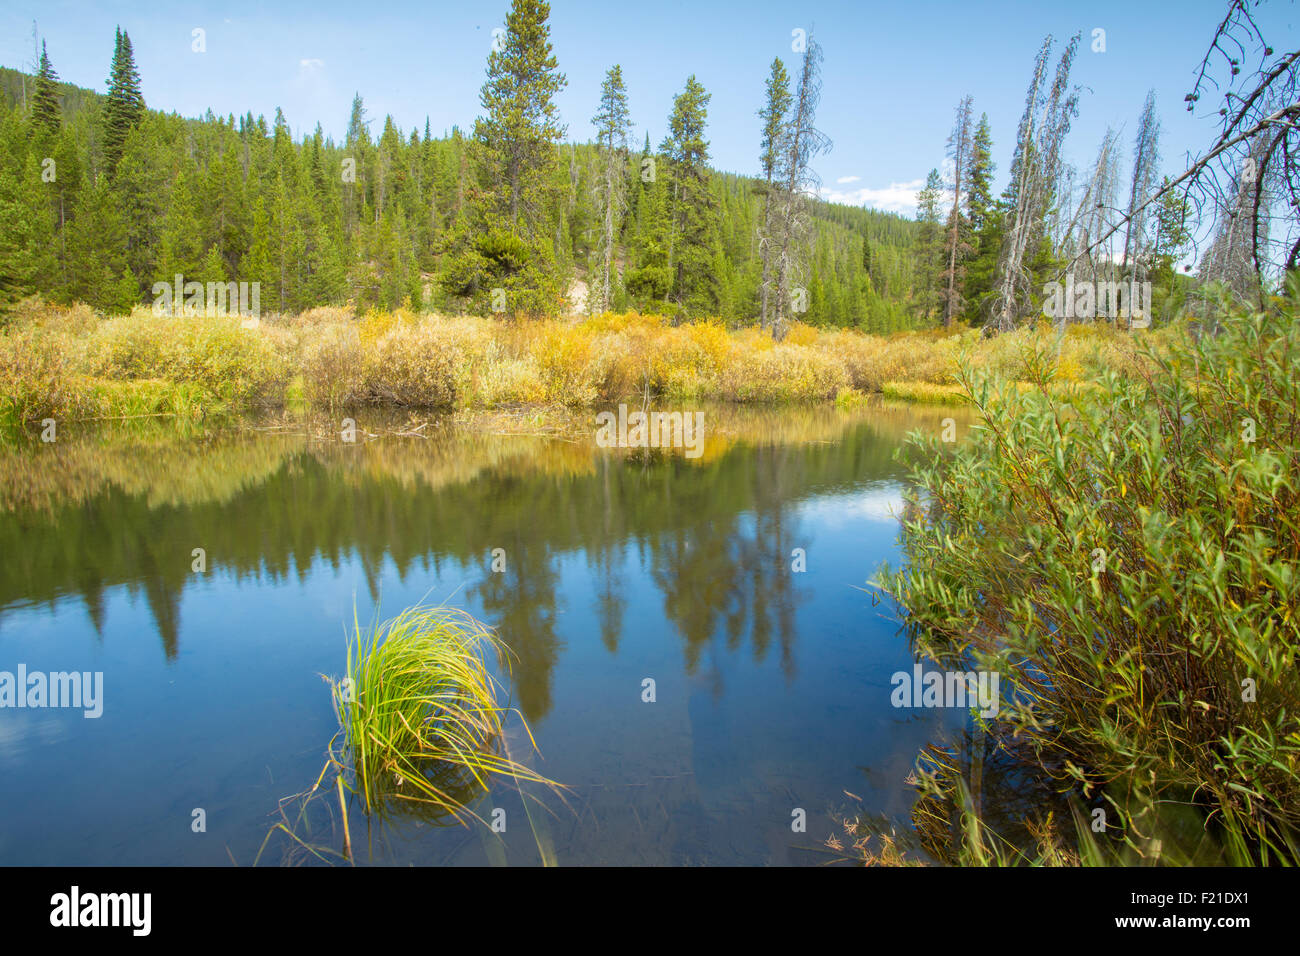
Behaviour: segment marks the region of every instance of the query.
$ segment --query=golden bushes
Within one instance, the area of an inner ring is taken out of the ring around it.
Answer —
[[[331,408],[358,402],[363,394],[363,357],[359,332],[352,324],[331,324],[318,327],[309,336],[304,336],[300,351],[300,368],[303,379],[304,396],[313,404]]]
[[[1046,324],[983,340],[976,331],[900,333],[885,337],[793,324],[781,344],[754,326],[731,331],[718,321],[673,325],[660,316],[610,313],[585,319],[518,322],[468,316],[418,315],[408,310],[370,311],[358,319],[344,308],[324,307],[245,328],[238,318],[160,317],[141,307],[128,316],[101,318],[82,305],[64,309],[26,302],[15,309],[0,336],[0,416],[27,420],[51,413],[75,417],[111,413],[115,407],[157,407],[180,401],[240,406],[284,403],[288,387],[315,406],[336,407],[368,403],[488,409],[529,404],[585,406],[647,393],[685,400],[720,399],[745,403],[819,401],[884,391],[916,401],[940,401],[954,383],[959,357],[973,368],[1023,381],[1031,363],[1048,354],[1061,385],[1088,382],[1106,369],[1134,375],[1144,364],[1133,336],[1104,326],[1069,327],[1063,337]],[[185,386],[185,392],[165,397],[153,385],[122,389],[104,383],[147,382]],[[1173,329],[1145,336],[1157,345],[1178,333]]]
[[[453,339],[442,330],[425,325],[411,326],[399,325],[380,335],[369,348],[363,348],[362,371],[364,399],[369,402],[416,406],[445,407],[453,405],[456,399],[456,372],[460,356]]]

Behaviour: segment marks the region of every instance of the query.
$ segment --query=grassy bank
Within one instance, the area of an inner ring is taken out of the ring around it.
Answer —
[[[1026,378],[1030,354],[1049,346],[1055,358],[1052,375],[1062,384],[1084,381],[1108,371],[1134,375],[1143,365],[1134,336],[1102,326],[1073,326],[1060,338],[1046,326],[984,340],[976,334],[902,333],[886,337],[796,325],[781,344],[755,328],[731,330],[719,323],[672,324],[660,316],[608,314],[579,321],[508,322],[485,318],[420,315],[401,310],[354,316],[342,309],[315,309],[297,316],[267,316],[254,328],[242,328],[239,318],[160,317],[143,307],[126,316],[103,317],[83,305],[60,309],[29,300],[8,316],[0,334],[0,418],[9,422],[188,414],[301,404],[327,409],[385,405],[424,408],[488,409],[557,405],[581,407],[646,395],[676,402],[782,403],[837,400],[850,405],[860,396],[881,393],[912,401],[945,402],[955,397],[959,358],[969,366],[1016,381]],[[1174,333],[1160,332],[1144,338],[1158,342]]]

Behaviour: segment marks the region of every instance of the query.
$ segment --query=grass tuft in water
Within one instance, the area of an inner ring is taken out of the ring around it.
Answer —
[[[497,781],[516,788],[524,804],[544,865],[555,861],[534,823],[527,801],[545,804],[523,786],[537,783],[558,793],[565,789],[512,757],[503,728],[510,713],[517,714],[534,752],[537,745],[521,713],[502,703],[503,691],[490,666],[506,667],[508,649],[489,628],[458,608],[418,605],[383,623],[364,628],[354,619],[344,679],[329,682],[341,729],[330,743],[328,760],[310,791],[280,801],[279,816],[257,855],[256,864],[277,832],[290,839],[287,861],[312,857],[323,863],[352,859],[353,841],[345,792],[356,796],[369,820],[415,819],[430,825],[486,823],[471,807]],[[344,852],[312,839],[312,816],[324,811],[333,817],[331,794],[336,789]],[[297,806],[292,820],[286,806]]]
[[[511,710],[499,703],[503,691],[489,668],[490,661],[505,665],[506,649],[490,629],[466,613],[454,608],[415,606],[384,623],[365,629],[356,623],[348,651],[346,678],[332,686],[343,739],[342,766],[347,768],[368,813],[383,813],[393,800],[420,803],[464,821],[467,794],[486,791],[493,777],[551,785],[551,781],[511,758],[504,749],[503,722]],[[536,745],[524,722],[531,744]]]

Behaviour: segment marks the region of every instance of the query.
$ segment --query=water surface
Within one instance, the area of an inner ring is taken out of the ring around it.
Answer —
[[[570,788],[566,805],[552,799],[553,814],[526,812],[517,794],[500,787],[474,805],[480,814],[505,809],[506,833],[398,819],[369,830],[353,818],[358,863],[538,864],[540,841],[561,864],[818,864],[832,859],[823,844],[840,813],[864,809],[906,826],[912,791],[904,782],[919,749],[967,720],[960,712],[892,708],[890,676],[915,662],[890,608],[863,588],[882,560],[896,561],[903,471],[892,455],[909,429],[934,430],[949,412],[877,405],[852,414],[829,408],[759,412],[708,408],[704,456],[597,448],[591,429],[557,435],[436,420],[413,438],[387,418],[361,421],[361,442],[344,444],[328,423],[244,423],[180,434],[162,427],[80,432],[68,424],[52,446],[26,441],[0,448],[0,670],[103,672],[103,716],[90,720],[73,710],[0,709],[0,862],[8,864],[247,864],[253,861],[283,798],[312,786],[337,725],[324,675],[342,674],[348,627],[426,600],[454,603],[495,627],[517,657],[505,684],[540,745],[536,768]],[[517,756],[527,743],[516,720],[509,739]],[[807,812],[806,833],[790,828],[796,809]],[[193,832],[194,809],[206,813],[206,832]],[[655,681],[655,702],[642,701],[645,678]],[[283,849],[274,843],[261,862],[281,862]],[[491,571],[495,548],[504,552],[505,571]],[[192,570],[201,547],[207,570]],[[313,836],[338,843],[329,827]]]

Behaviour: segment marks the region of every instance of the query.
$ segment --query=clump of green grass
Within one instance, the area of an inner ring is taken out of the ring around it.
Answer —
[[[538,835],[528,801],[542,802],[521,787],[532,782],[559,792],[564,788],[513,758],[505,742],[504,725],[509,714],[517,713],[534,751],[537,745],[521,714],[501,702],[503,690],[490,665],[506,666],[508,649],[489,628],[464,611],[448,607],[416,605],[384,623],[365,628],[354,620],[344,679],[329,682],[341,729],[329,746],[329,757],[311,790],[281,800],[280,819],[267,834],[254,865],[278,831],[292,841],[286,861],[308,855],[326,863],[353,858],[347,794],[356,794],[368,818],[414,818],[432,825],[486,823],[470,808],[496,781],[518,788],[544,864],[555,862],[545,840]],[[343,853],[312,839],[313,811],[333,813],[335,792],[343,833]],[[291,820],[285,806],[297,804],[296,816]]]
[[[838,409],[849,410],[866,405],[870,400],[866,394],[854,388],[841,388],[835,396],[835,403]]]
[[[964,404],[968,400],[960,385],[929,384],[925,382],[903,382],[891,381],[883,384],[881,390],[884,397],[924,404]]]
[[[453,608],[416,606],[369,630],[356,625],[348,653],[346,678],[332,686],[343,737],[345,759],[339,762],[349,768],[368,813],[381,812],[393,800],[429,804],[432,809],[463,821],[468,793],[486,791],[493,776],[548,785],[552,782],[512,759],[502,748],[503,721],[511,711],[500,703],[502,689],[489,668],[489,661],[505,664],[505,648],[490,629],[465,612]]]

